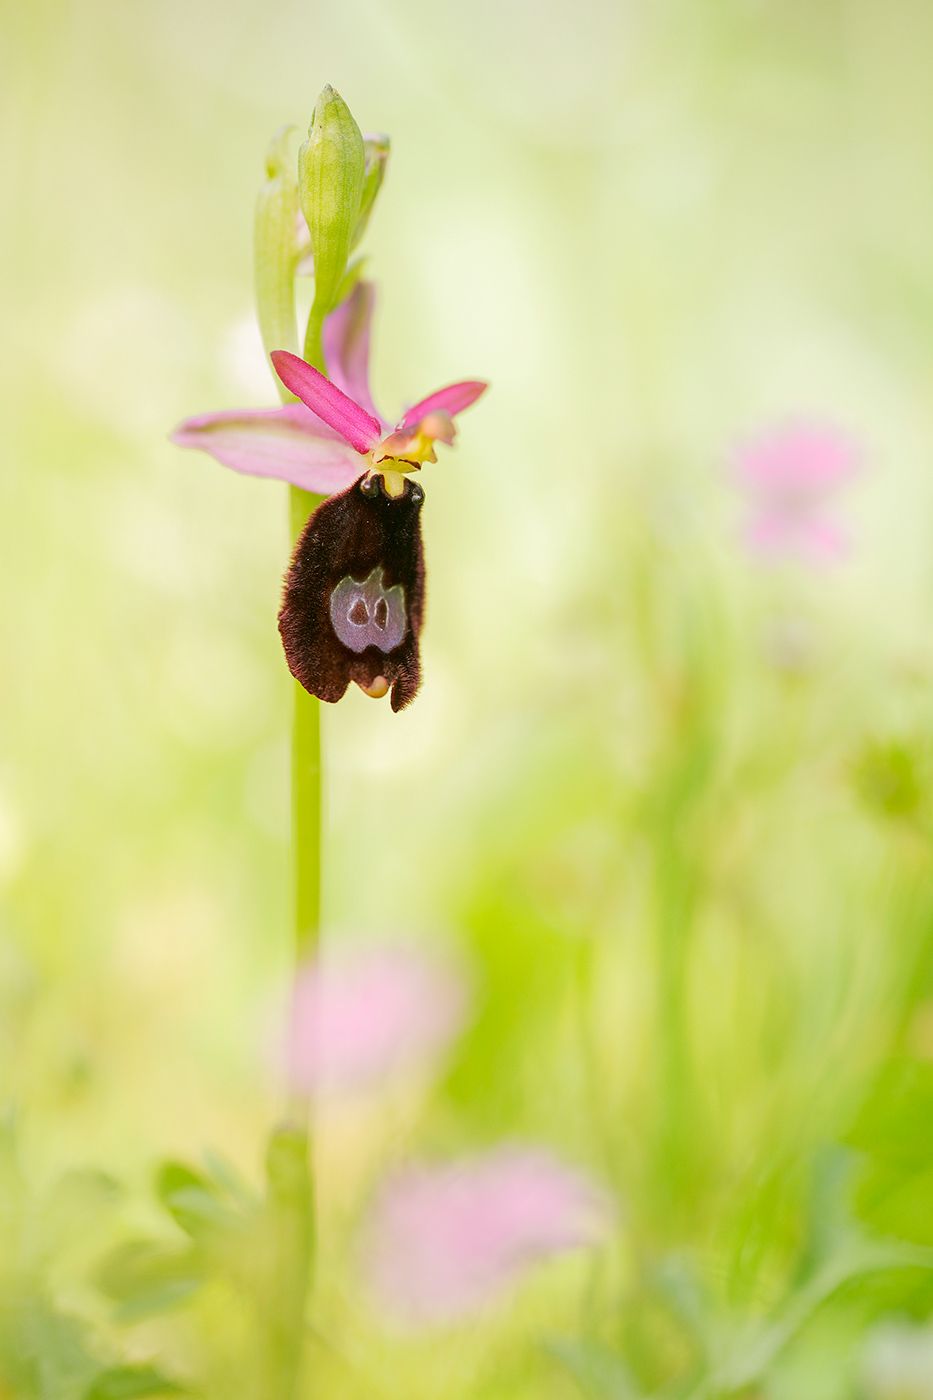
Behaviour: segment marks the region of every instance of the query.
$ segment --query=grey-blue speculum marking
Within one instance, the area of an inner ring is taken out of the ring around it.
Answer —
[[[344,577],[332,591],[329,609],[331,622],[338,639],[355,653],[362,653],[368,646],[375,646],[385,654],[393,652],[404,640],[408,626],[406,614],[404,588],[401,584],[385,588],[383,566],[377,565],[361,582],[350,576]]]

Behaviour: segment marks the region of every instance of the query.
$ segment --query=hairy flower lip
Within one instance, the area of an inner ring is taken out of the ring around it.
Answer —
[[[465,380],[440,388],[408,409],[395,428],[379,414],[372,401],[368,381],[368,361],[374,290],[372,283],[360,281],[350,296],[325,319],[322,339],[328,377],[287,352],[275,352],[272,359],[285,370],[281,376],[301,401],[284,407],[204,414],[183,421],[171,436],[176,445],[201,449],[238,472],[283,480],[308,491],[328,496],[348,488],[362,474],[381,461],[396,460],[398,472],[418,471],[423,461],[435,461],[434,441],[451,442],[455,433],[453,419],[478,399],[488,387],[487,381]]]
[[[370,476],[364,472],[351,487],[328,498],[315,509],[297,541],[285,582],[278,625],[291,675],[311,694],[330,704],[341,699],[352,681],[371,694],[377,679],[391,689],[391,708],[396,712],[413,701],[421,681],[419,641],[424,608],[424,559],[419,516],[424,493],[419,485],[393,472]],[[355,632],[352,623],[370,628],[369,608],[380,593],[391,609],[373,631]],[[403,633],[386,624],[400,603],[405,624]],[[353,614],[362,595],[369,600],[361,618]],[[365,586],[361,593],[347,588],[348,581]]]

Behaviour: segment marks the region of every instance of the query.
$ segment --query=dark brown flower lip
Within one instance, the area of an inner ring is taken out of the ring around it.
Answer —
[[[391,688],[391,706],[396,712],[413,700],[421,681],[419,642],[424,606],[424,565],[419,511],[425,497],[421,486],[406,479],[401,495],[389,496],[381,474],[362,476],[347,490],[324,501],[311,516],[297,542],[285,580],[279,626],[289,670],[306,691],[331,704],[343,697],[352,680],[374,697]]]

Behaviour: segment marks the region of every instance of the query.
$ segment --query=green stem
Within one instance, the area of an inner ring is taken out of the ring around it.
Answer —
[[[306,1329],[305,1309],[314,1256],[314,1207],[308,1125],[304,1123],[283,1125],[273,1131],[269,1140],[266,1164],[267,1188],[265,1208],[265,1239],[271,1247],[266,1257],[267,1268],[258,1302],[260,1318],[260,1400],[293,1400],[300,1382]]]
[[[314,1177],[309,1104],[306,1094],[292,1094],[287,1121],[272,1132],[268,1148],[265,1223],[269,1267],[260,1298],[260,1400],[292,1400],[299,1384],[306,1332],[306,1306],[314,1271]],[[294,928],[294,961],[296,974],[317,952],[320,925],[321,769],[319,701],[295,681],[292,739],[292,868]],[[290,522],[292,538],[296,540],[320,498],[292,486],[290,490]]]
[[[287,1120],[270,1135],[266,1167],[264,1263],[258,1308],[259,1334],[259,1400],[292,1400],[299,1386],[306,1331],[306,1307],[314,1271],[314,1173],[309,1100],[306,1095],[292,1094]],[[321,873],[321,762],[319,702],[295,681],[292,735],[292,864],[295,972],[315,956],[319,944]],[[294,292],[297,187],[287,155],[287,130],[278,134],[267,157],[267,180],[260,193],[256,214],[256,285],[260,324],[267,353],[297,345]],[[289,507],[291,539],[295,542],[321,498],[291,486]],[[306,359],[325,373],[321,340],[324,309],[317,298],[309,322]],[[284,404],[294,399],[281,383],[278,388]]]
[[[326,375],[326,369],[324,360],[322,340],[323,323],[326,316],[333,307],[329,304],[324,304],[316,294],[309,315],[306,330],[304,346],[304,360]]]

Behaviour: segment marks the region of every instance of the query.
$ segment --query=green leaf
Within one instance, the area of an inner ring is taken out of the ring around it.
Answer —
[[[847,1136],[848,1143],[866,1154],[855,1197],[855,1208],[859,1217],[879,1232],[926,1245],[933,1245],[933,1137],[928,1126],[933,1119],[933,1063],[901,1057],[891,1062],[885,1068]]]
[[[234,1222],[233,1212],[219,1197],[216,1186],[208,1179],[180,1162],[166,1162],[159,1170],[156,1183],[157,1196],[179,1226],[192,1237],[202,1237],[206,1230],[221,1228]]]
[[[156,1193],[163,1202],[176,1191],[190,1187],[199,1187],[207,1189],[207,1178],[185,1164],[176,1161],[168,1160],[160,1166],[156,1179]]]
[[[622,1359],[608,1347],[599,1342],[558,1339],[545,1343],[545,1350],[562,1364],[572,1376],[586,1400],[638,1400],[642,1394]]]
[[[221,1156],[209,1150],[204,1152],[203,1157],[212,1183],[232,1201],[246,1211],[255,1209],[259,1203],[256,1193],[233,1166]]]
[[[849,1145],[867,1152],[878,1161],[905,1171],[918,1171],[933,1166],[933,1133],[929,1130],[933,1117],[933,1062],[905,1058],[892,1061],[884,1070],[847,1136]]]
[[[16,1146],[16,1132],[14,1115],[10,1111],[0,1115],[0,1219],[5,1214],[15,1215],[21,1210],[25,1192],[25,1187],[19,1168]]]
[[[172,1393],[183,1393],[184,1387],[166,1377],[149,1365],[113,1367],[99,1373],[84,1395],[84,1400],[135,1400],[140,1397]]]
[[[0,1370],[17,1400],[77,1400],[100,1365],[90,1355],[87,1345],[87,1328],[80,1320],[60,1312],[49,1304],[46,1298],[33,1293],[16,1296],[0,1332]]]
[[[113,1179],[101,1171],[86,1169],[67,1172],[61,1177],[48,1194],[37,1214],[37,1231],[39,1248],[43,1255],[60,1254],[70,1244],[99,1230],[103,1216],[115,1206],[120,1196],[120,1188]]]
[[[99,1289],[119,1305],[118,1316],[124,1322],[165,1312],[183,1303],[200,1287],[206,1272],[204,1261],[199,1251],[191,1247],[180,1249],[168,1248],[145,1239],[125,1243],[107,1255],[99,1266],[95,1280]]]
[[[652,1276],[658,1291],[678,1321],[686,1330],[695,1343],[705,1352],[713,1325],[712,1302],[703,1287],[695,1269],[687,1259],[675,1254],[668,1254],[662,1258]]]
[[[857,792],[869,808],[889,818],[909,818],[915,816],[923,798],[923,790],[921,784],[919,755],[901,741],[893,740],[880,742],[871,740],[866,742],[853,768],[853,778]]]

